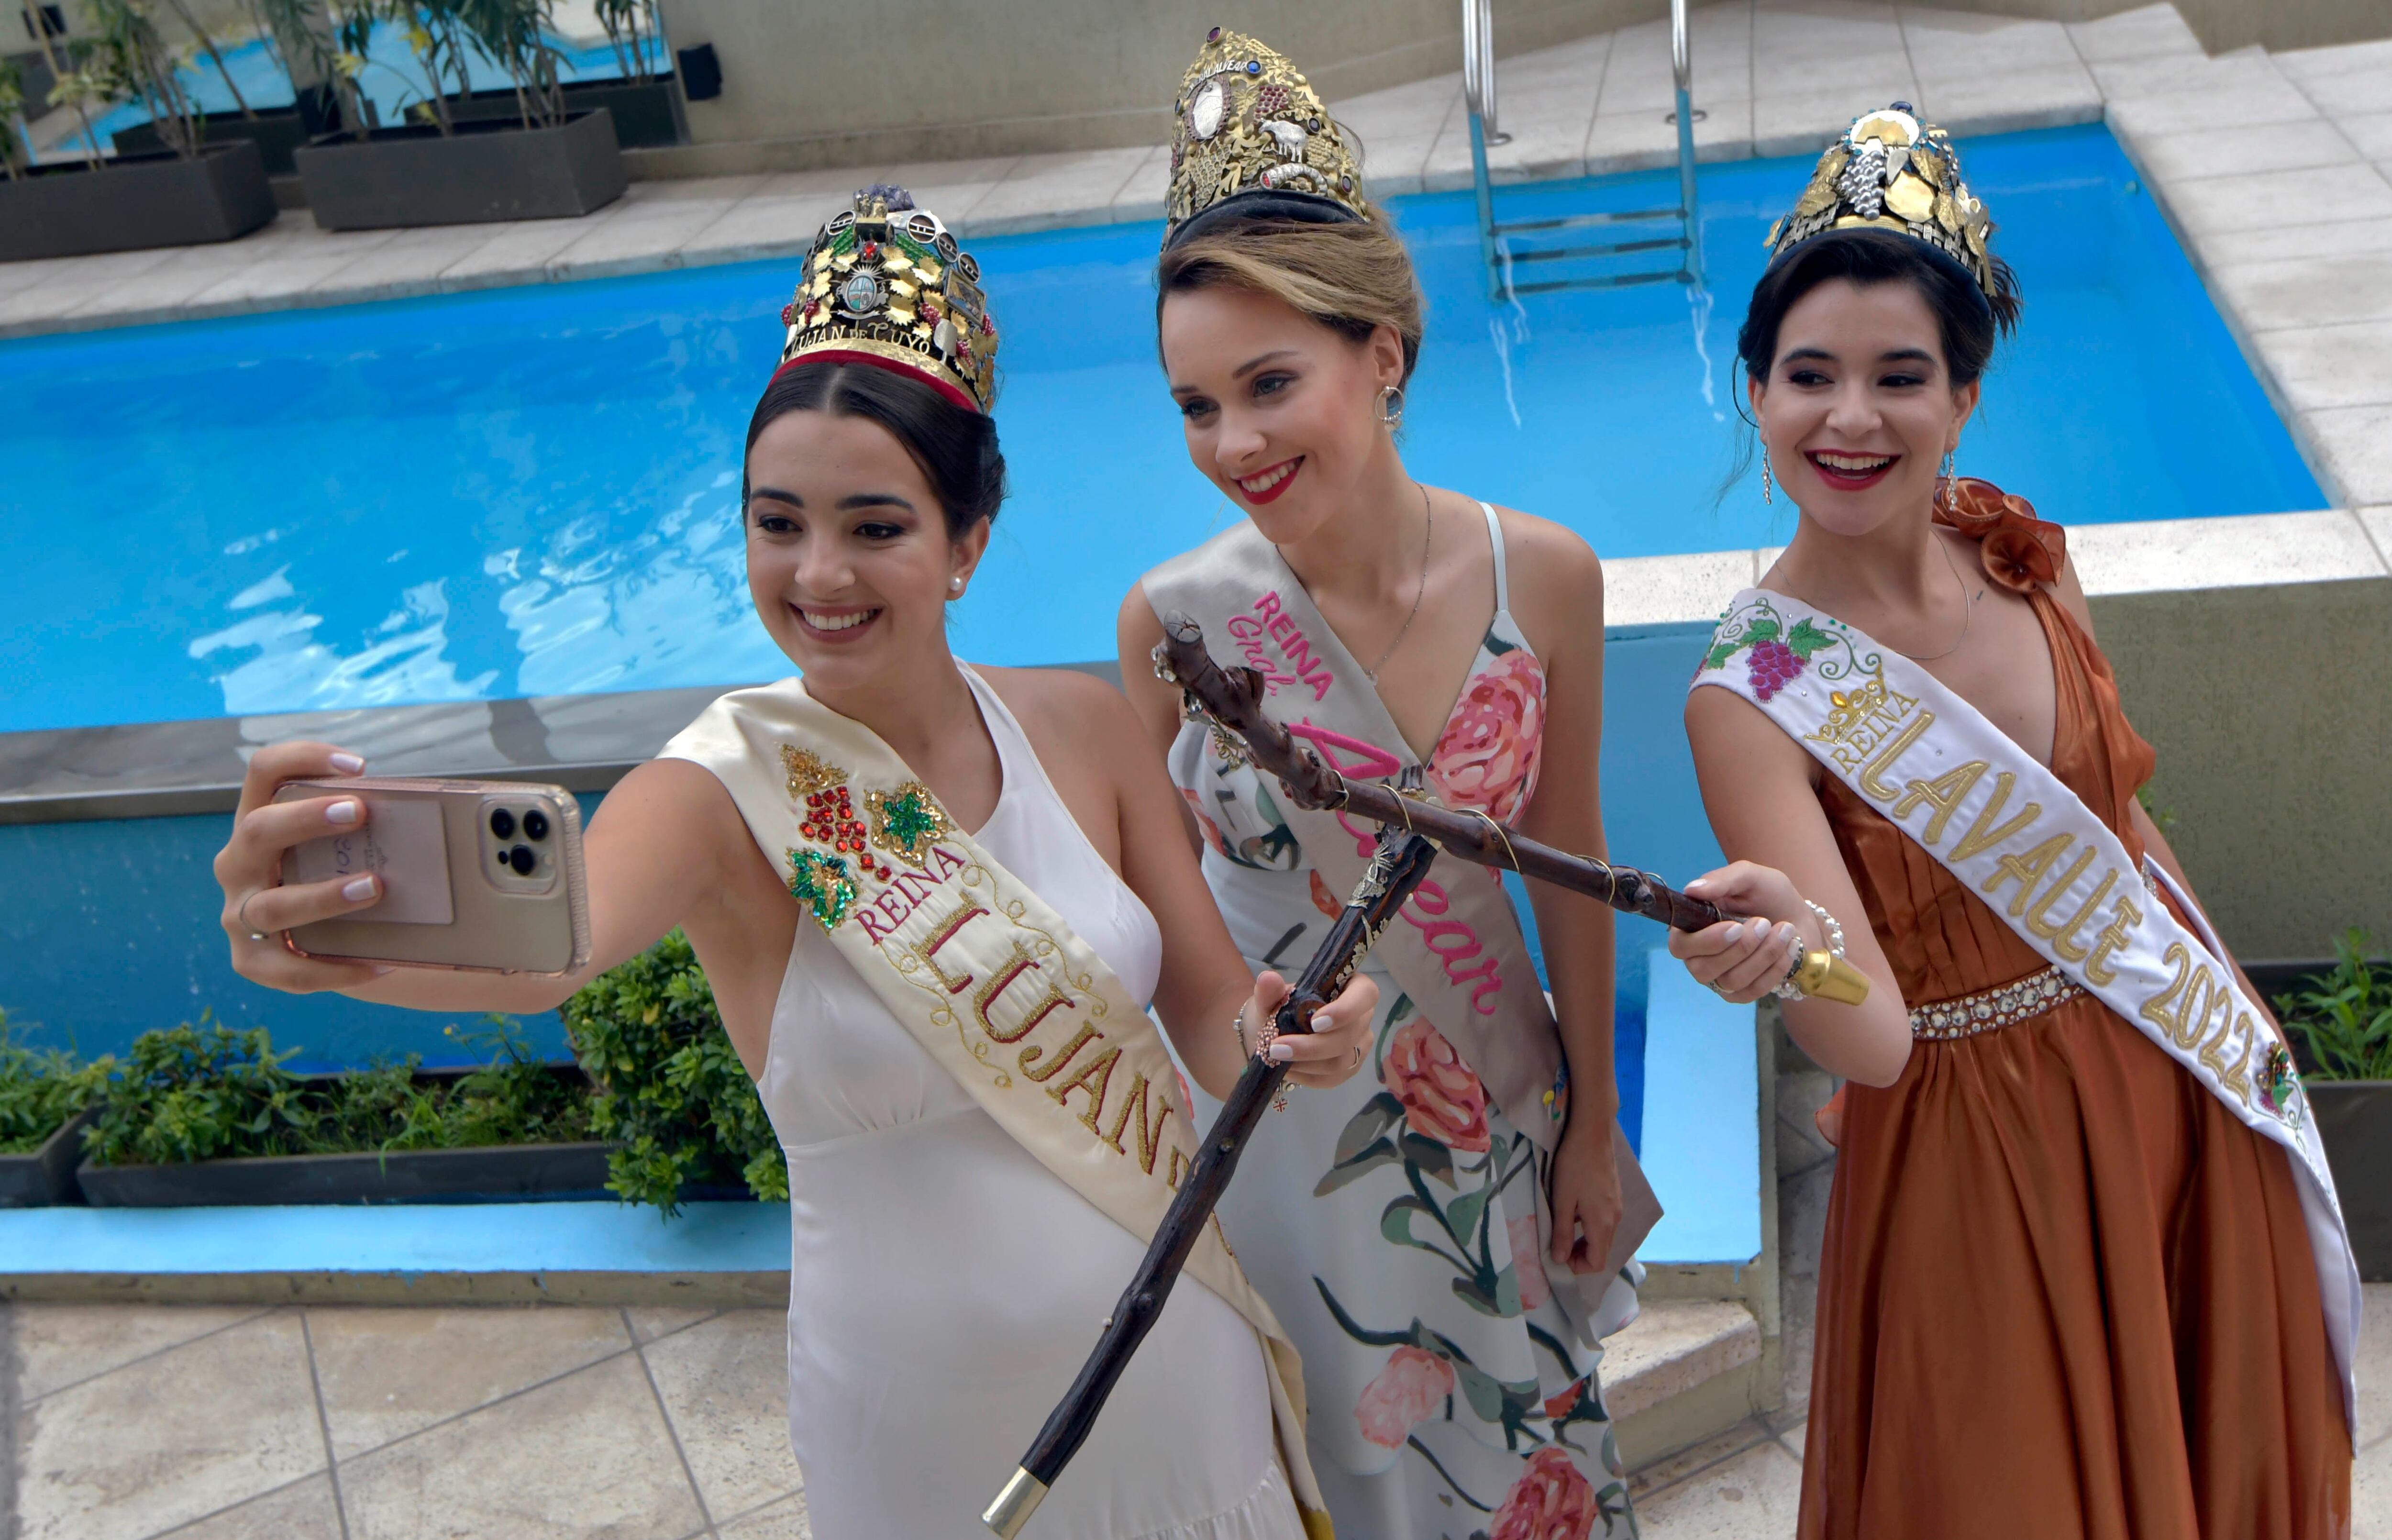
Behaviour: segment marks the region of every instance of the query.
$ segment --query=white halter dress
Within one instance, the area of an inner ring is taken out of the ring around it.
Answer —
[[[906,1031],[812,922],[801,920],[777,1001],[760,1093],[788,1159],[793,1239],[788,1345],[790,1429],[817,1540],[986,1540],[980,1517],[1084,1362],[1145,1246],[1050,1173],[997,1126]],[[1220,1298],[1189,1276],[1178,1285],[1081,1451],[1034,1520],[1041,1540],[1302,1540],[1301,1522],[1275,1451],[1265,1364],[1254,1331]],[[984,681],[964,669],[1001,761],[1003,794],[978,841],[1055,907],[1140,1000],[1150,997],[1159,972],[1162,939],[1152,916],[1090,844],[1046,776],[1016,721]]]

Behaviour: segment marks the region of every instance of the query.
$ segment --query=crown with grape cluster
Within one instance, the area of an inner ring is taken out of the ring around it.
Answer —
[[[938,215],[916,207],[904,189],[879,184],[857,191],[852,206],[826,223],[808,254],[794,296],[781,313],[787,333],[778,373],[802,361],[831,360],[857,362],[920,376],[957,405],[985,413],[993,401],[998,336],[989,315],[975,258],[961,250]]]
[[[1916,238],[1965,276],[1980,298],[1994,303],[2014,297],[2015,284],[2008,266],[1991,252],[1988,242],[1995,227],[1985,208],[1963,182],[1957,153],[1944,129],[1920,122],[1909,102],[1895,101],[1888,108],[1863,113],[1820,158],[1811,181],[1791,212],[1773,225],[1766,239],[1773,267],[1801,242],[1834,230],[1876,227]]]
[[[1372,213],[1362,192],[1358,156],[1307,80],[1286,58],[1251,37],[1215,26],[1186,74],[1174,108],[1176,117],[1166,201],[1164,247],[1173,246],[1220,218],[1246,215],[1321,223],[1366,219]]]

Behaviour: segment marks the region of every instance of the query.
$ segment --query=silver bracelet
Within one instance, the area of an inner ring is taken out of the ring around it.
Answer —
[[[1789,944],[1790,957],[1787,974],[1773,992],[1780,1000],[1791,1000],[1803,998],[1803,993],[1797,985],[1796,981],[1806,962],[1807,949],[1798,933]],[[1845,939],[1842,926],[1829,912],[1814,902],[1805,898],[1801,901],[1822,921],[1829,955],[1840,959],[1845,956]]]

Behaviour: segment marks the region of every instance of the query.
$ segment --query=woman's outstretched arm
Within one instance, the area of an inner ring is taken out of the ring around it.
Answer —
[[[1724,688],[1697,688],[1687,697],[1685,722],[1707,813],[1730,866],[1686,884],[1686,892],[1755,919],[1670,935],[1669,946],[1700,983],[1723,985],[1723,997],[1738,1002],[1759,999],[1787,973],[1789,936],[1799,934],[1807,949],[1826,947],[1825,928],[1802,902],[1807,897],[1827,910],[1843,927],[1849,961],[1867,975],[1874,988],[1859,1007],[1810,998],[1785,1001],[1787,1029],[1811,1058],[1828,1073],[1875,1086],[1890,1085],[1902,1074],[1912,1044],[1906,1008],[1817,797],[1810,757],[1754,705]]]
[[[236,971],[254,983],[292,993],[335,991],[363,1001],[431,1011],[529,1013],[555,1008],[593,977],[643,950],[677,925],[685,927],[710,973],[736,965],[759,943],[754,925],[732,918],[730,898],[754,889],[761,862],[729,794],[712,775],[693,763],[662,759],[637,767],[605,798],[583,839],[592,944],[588,965],[565,978],[550,978],[337,962],[296,955],[283,945],[280,933],[313,920],[370,912],[382,894],[377,881],[276,885],[282,860],[292,845],[357,826],[368,815],[363,799],[332,794],[278,803],[273,794],[288,779],[345,778],[357,760],[329,743],[299,741],[269,746],[252,758],[230,840],[215,859],[215,872],[224,893],[223,920]],[[249,940],[252,930],[269,933],[264,942]]]

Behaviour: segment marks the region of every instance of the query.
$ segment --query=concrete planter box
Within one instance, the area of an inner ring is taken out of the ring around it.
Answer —
[[[310,133],[295,107],[261,111],[254,118],[245,118],[238,111],[205,114],[201,118],[203,145],[247,141],[257,145],[266,174],[270,177],[294,175],[293,152],[309,140]],[[111,142],[120,156],[153,152],[166,149],[154,123],[145,123],[113,133]]]
[[[2308,1079],[2304,1086],[2333,1170],[2352,1246],[2363,1280],[2392,1281],[2392,1081],[2348,1081]]]
[[[618,80],[566,84],[562,88],[563,99],[569,112],[604,109],[610,113],[617,143],[623,149],[665,147],[686,142],[688,137],[677,83],[670,74],[646,85]],[[497,119],[520,122],[517,98],[512,88],[478,92],[451,103],[452,113],[460,122]]]
[[[123,1207],[503,1202],[604,1199],[608,1144],[590,1142],[384,1153],[369,1152],[317,1155],[240,1157],[175,1165],[100,1167],[85,1161],[76,1173],[86,1201],[95,1207]]]
[[[514,119],[460,123],[450,137],[426,125],[377,129],[365,140],[327,135],[298,150],[294,159],[315,222],[325,229],[418,227],[584,215],[619,198],[628,183],[607,110],[575,113],[557,128],[525,129]]]
[[[197,159],[186,160],[170,152],[123,158],[96,171],[79,164],[43,167],[20,180],[0,180],[0,260],[19,260],[231,241],[274,219],[278,209],[256,143],[245,142],[205,146]]]
[[[97,1115],[97,1109],[87,1107],[70,1118],[35,1150],[22,1154],[0,1155],[0,1208],[43,1207],[75,1204],[82,1201],[75,1174],[81,1160],[81,1134]]]

